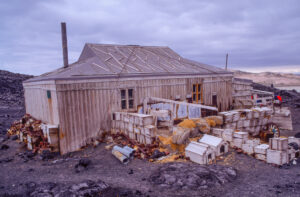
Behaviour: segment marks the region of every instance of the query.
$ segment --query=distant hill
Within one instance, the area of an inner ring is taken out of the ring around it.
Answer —
[[[300,86],[300,75],[298,74],[277,73],[270,72],[254,73],[247,72],[236,70],[238,71],[232,71],[234,72],[234,76],[238,78],[243,78],[253,80],[254,82],[270,86],[272,84],[275,86]]]
[[[9,72],[9,71],[0,70],[0,106],[10,106],[14,105],[18,106],[19,105],[23,105],[24,101],[23,94],[23,88],[22,83],[23,81],[32,77],[34,76],[28,75],[27,75]]]

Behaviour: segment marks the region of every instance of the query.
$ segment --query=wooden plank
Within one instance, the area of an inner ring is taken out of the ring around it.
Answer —
[[[218,109],[214,107],[207,106],[199,104],[196,104],[184,102],[177,101],[166,99],[154,97],[150,97],[149,99],[154,101],[162,102],[171,103],[182,105],[184,105],[196,107],[207,109],[215,111],[218,111]]]

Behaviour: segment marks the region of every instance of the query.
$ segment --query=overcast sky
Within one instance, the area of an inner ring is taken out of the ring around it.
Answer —
[[[300,0],[248,0],[222,0],[218,1],[190,0],[111,0],[104,1],[98,0],[25,0],[1,0],[0,5],[0,69],[23,73],[38,75],[61,67],[63,63],[61,45],[60,22],[65,21],[67,25],[69,56],[69,63],[77,60],[85,43],[107,43],[168,46],[184,57],[215,66],[224,67],[226,53],[229,53],[229,68],[251,71],[275,71],[300,72]]]

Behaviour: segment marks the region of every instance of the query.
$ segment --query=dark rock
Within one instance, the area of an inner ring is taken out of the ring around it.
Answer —
[[[78,164],[75,165],[75,172],[78,173],[87,169],[91,164],[92,163],[90,159],[84,158],[82,159],[80,159],[78,163]]]
[[[33,159],[34,155],[35,157],[35,153],[33,153],[33,152],[28,150],[28,151],[23,152],[25,153],[19,153],[18,156],[22,158],[24,161],[25,162],[29,161],[29,160]]]
[[[2,144],[0,148],[1,150],[5,150],[9,149],[9,146],[7,144],[3,144],[3,146]]]
[[[13,161],[14,158],[12,157],[7,157],[5,158],[0,160],[0,163],[7,163]]]
[[[295,134],[294,137],[296,138],[300,138],[300,132],[299,132]]]
[[[294,150],[298,150],[299,148],[298,144],[294,142],[287,144],[292,147],[293,147]]]
[[[128,174],[133,174],[133,172],[134,174],[133,169],[129,169]]]
[[[58,153],[52,152],[49,150],[43,150],[41,154],[42,160],[47,160],[54,159],[57,154]]]
[[[79,165],[82,165],[80,166],[86,167],[91,164],[91,160],[86,158],[82,159],[79,160]]]
[[[163,156],[166,156],[166,153],[164,152],[160,152],[160,151],[156,149],[153,153],[150,158],[153,159],[159,158]]]
[[[15,135],[10,138],[10,139],[14,141],[18,139],[18,137],[19,136]]]

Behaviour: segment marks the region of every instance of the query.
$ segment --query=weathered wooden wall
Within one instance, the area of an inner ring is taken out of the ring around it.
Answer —
[[[251,99],[253,88],[251,85],[253,83],[249,80],[243,79],[235,79],[237,78],[233,79],[232,90],[232,94],[234,102],[234,108],[237,109],[246,107],[242,104],[244,103],[246,104],[251,102]]]
[[[203,103],[206,105],[212,105],[212,94],[217,94],[218,102],[221,106],[221,110],[227,110],[232,103],[232,76],[227,76],[220,77],[205,77],[201,76],[170,78],[172,77],[145,79],[135,79],[93,80],[70,81],[70,80],[56,82],[56,86],[58,102],[58,111],[60,119],[60,149],[62,153],[74,151],[85,145],[90,139],[97,136],[103,131],[109,131],[111,127],[111,114],[115,111],[121,111],[121,102],[120,89],[126,88],[130,88],[134,89],[135,109],[142,104],[145,97],[156,97],[168,99],[175,99],[176,96],[180,95],[181,99],[185,99],[186,95],[192,93],[192,83],[203,83]]]
[[[33,117],[49,124],[53,124],[57,125],[59,124],[58,109],[57,101],[56,88],[54,81],[46,82],[39,82],[25,83],[23,84],[24,88],[25,105],[26,109],[26,113],[31,114]],[[51,94],[51,98],[49,100],[47,97],[47,90],[50,90]]]

